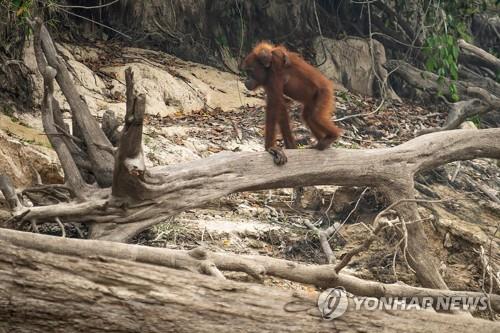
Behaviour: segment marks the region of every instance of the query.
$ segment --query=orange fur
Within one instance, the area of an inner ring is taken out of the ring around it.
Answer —
[[[299,54],[289,51],[283,46],[276,46],[267,42],[259,42],[243,61],[242,68],[247,71],[248,78],[245,84],[249,90],[253,90],[260,86],[264,87],[267,95],[266,118],[266,150],[276,146],[276,125],[279,125],[285,144],[286,148],[296,148],[295,142],[290,129],[289,118],[283,95],[287,96],[303,104],[303,118],[306,124],[318,141],[316,148],[322,150],[328,148],[341,134],[341,130],[332,123],[331,117],[335,110],[335,105],[333,84],[318,70],[306,62]]]

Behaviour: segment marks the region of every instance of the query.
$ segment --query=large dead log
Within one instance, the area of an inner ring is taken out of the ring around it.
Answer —
[[[257,255],[241,255],[219,252],[212,252],[200,247],[188,251],[133,245],[104,241],[71,239],[9,230],[1,230],[0,239],[13,245],[46,253],[60,254],[88,258],[102,256],[179,269],[187,270],[204,274],[213,275],[213,270],[206,269],[211,267],[221,271],[230,271],[246,273],[260,282],[267,275],[301,283],[313,285],[320,288],[328,288],[341,287],[354,295],[377,298],[384,297],[404,298],[415,297],[420,299],[424,298],[431,298],[437,301],[438,297],[483,297],[485,293],[481,292],[450,290],[441,290],[411,286],[400,283],[389,284],[373,281],[364,280],[348,274],[338,273],[336,265],[310,265],[287,260]],[[500,312],[500,295],[489,295],[491,306],[494,311]]]
[[[433,313],[428,311],[349,311],[333,321],[322,320],[316,307],[317,293],[304,294],[256,285],[239,283],[152,265],[100,256],[82,258],[72,255],[46,253],[16,246],[5,240],[0,241],[0,331],[21,333],[54,332],[252,332],[357,332],[362,331],[385,332],[430,332],[434,331],[471,332],[498,332],[499,324],[488,321]]]
[[[392,71],[412,86],[421,90],[429,92],[436,95],[441,92],[444,96],[449,96],[449,87],[452,82],[450,79],[445,78],[442,83],[438,80],[439,76],[431,72],[421,70],[404,61],[398,60],[388,60],[384,66],[390,71]],[[480,97],[491,103],[495,103],[498,108],[499,96],[495,96],[497,91],[494,88],[492,92],[482,87],[476,86],[466,81],[462,81],[454,81],[460,97],[466,99],[467,97],[472,98]]]
[[[472,63],[478,66],[483,66],[490,69],[496,76],[500,71],[500,59],[480,48],[476,46],[469,43],[462,39],[458,40],[458,44],[462,52],[460,55],[463,61]]]

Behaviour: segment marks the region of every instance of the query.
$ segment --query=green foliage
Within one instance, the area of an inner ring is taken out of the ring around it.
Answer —
[[[472,121],[477,128],[480,128],[481,120],[479,115],[476,115],[467,119],[468,121]]]
[[[57,3],[61,0],[46,0],[42,1],[30,0],[0,0],[0,19],[4,30],[0,29],[0,40],[3,44],[0,43],[0,52],[4,52],[11,58],[18,58],[21,51],[11,52],[13,50],[22,49],[25,38],[31,34],[32,30],[27,20],[37,15],[42,18],[45,24],[53,27],[57,22],[58,14],[61,10]]]
[[[459,100],[457,88],[455,83],[458,78],[458,64],[459,48],[457,44],[459,38],[471,42],[472,38],[468,28],[473,15],[494,5],[493,0],[451,0],[445,1],[429,0],[425,2],[424,9],[428,6],[430,10],[425,22],[428,28],[426,40],[424,42],[424,47],[423,52],[426,57],[425,67],[430,71],[438,74],[438,81],[442,87],[448,84],[449,94],[454,102]]]
[[[470,40],[470,35],[468,34],[465,16],[473,14],[477,8],[470,6],[471,1],[455,0],[450,1],[436,2],[430,1],[429,5],[433,7],[427,19],[430,22],[434,23],[431,27],[427,38],[424,43],[424,47],[423,52],[426,57],[425,67],[430,71],[438,74],[438,82],[441,87],[447,85],[451,99],[455,102],[459,100],[457,88],[455,81],[458,80],[458,58],[459,50],[457,42],[458,37],[466,40]],[[443,92],[439,91],[440,95]]]
[[[1,2],[0,10],[6,9],[6,12],[8,20],[8,28],[15,37],[12,37],[11,41],[17,40],[18,41],[24,41],[24,38],[30,34],[31,29],[26,19],[30,18],[31,16],[33,6],[33,0],[0,0]],[[2,17],[3,20],[7,17]]]
[[[0,0],[0,9],[7,9],[8,12],[15,15],[10,15],[16,18],[17,25],[28,26],[26,19],[31,17],[34,11],[38,15],[43,17],[45,24],[52,24],[52,19],[50,16],[58,11],[58,0],[46,0],[42,2],[33,0]]]
[[[30,15],[31,9],[33,5],[33,1],[31,0],[11,0],[9,4],[9,9],[15,13],[16,17],[21,18],[21,19],[28,18]]]
[[[438,75],[438,81],[441,85],[445,84],[447,78],[450,79],[449,90],[450,95],[453,101],[458,101],[459,99],[457,88],[455,82],[458,78],[458,62],[459,48],[457,44],[457,39],[448,34],[436,34],[430,36],[425,42],[425,46],[423,50],[427,58],[425,65],[428,70],[434,72]]]

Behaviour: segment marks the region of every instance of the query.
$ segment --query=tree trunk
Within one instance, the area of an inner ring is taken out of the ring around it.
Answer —
[[[13,245],[0,239],[0,332],[66,332],[281,332],[357,332],[361,331],[386,332],[427,332],[443,330],[454,332],[498,332],[499,325],[493,322],[434,313],[426,311],[401,311],[397,313],[381,311],[349,311],[333,321],[321,320],[316,305],[317,293],[302,294],[256,285],[239,283],[172,269],[130,261],[98,256],[84,258],[70,255],[46,253]]]

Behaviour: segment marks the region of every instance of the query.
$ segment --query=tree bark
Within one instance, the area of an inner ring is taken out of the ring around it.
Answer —
[[[484,66],[492,70],[496,74],[500,72],[500,59],[480,48],[474,45],[467,43],[465,40],[461,39],[457,42],[462,51],[460,55],[463,59],[461,60],[480,66]]]
[[[67,100],[71,108],[73,116],[82,132],[82,137],[86,145],[87,150],[93,166],[93,173],[100,186],[105,187],[111,185],[114,159],[112,154],[103,147],[111,147],[111,144],[90,112],[83,98],[78,92],[72,81],[70,74],[66,66],[58,55],[53,42],[47,29],[41,22],[38,17],[34,22],[41,25],[37,38],[41,40],[42,49],[48,64],[58,72],[55,78]]]
[[[38,19],[35,23],[34,40],[34,50],[39,70],[42,75],[44,84],[44,92],[42,104],[42,121],[45,133],[47,134],[50,142],[57,154],[64,171],[65,181],[75,192],[81,198],[85,191],[86,185],[82,177],[72,154],[69,148],[67,140],[66,143],[61,136],[64,134],[56,128],[55,123],[54,111],[59,111],[58,103],[54,96],[54,82],[57,72],[54,68],[48,65],[44,57],[42,49],[42,42],[40,36],[40,32],[43,25]]]
[[[9,177],[4,175],[0,175],[0,190],[2,193],[4,197],[7,202],[8,207],[13,211],[17,211],[22,209],[22,205],[16,193],[14,186],[13,186]]]
[[[127,97],[126,108],[125,123],[120,140],[119,148],[115,160],[115,164],[113,176],[112,193],[115,197],[125,198],[129,197],[135,200],[140,200],[144,199],[143,194],[145,192],[141,182],[145,181],[144,174],[146,170],[142,145],[143,123],[145,111],[146,101],[144,94],[136,95],[134,88],[133,74],[131,68],[127,68],[125,72],[126,84],[126,93]]]
[[[436,94],[440,92],[444,95],[449,96],[449,86],[452,81],[448,79],[444,79],[443,85],[438,82],[438,75],[431,72],[421,70],[401,60],[390,60],[386,62],[385,66],[389,71],[393,71],[404,80],[414,87]],[[462,98],[467,97],[480,97],[498,104],[499,97],[495,95],[497,91],[489,91],[484,88],[465,81],[455,81],[459,96]]]
[[[316,305],[317,293],[304,294],[256,285],[234,282],[152,265],[100,256],[82,258],[74,255],[50,254],[16,246],[4,240],[0,241],[0,331],[20,333],[55,332],[233,332],[357,332],[362,331],[385,332],[426,332],[443,330],[460,333],[473,331],[488,332],[498,331],[499,325],[489,321],[459,317],[423,311],[399,311],[396,316],[394,311],[349,311],[333,321],[325,321],[320,318]]]
[[[401,298],[416,297],[420,299],[424,297],[436,299],[440,297],[464,296],[469,297],[480,297],[485,296],[483,292],[451,290],[440,290],[411,286],[399,283],[389,284],[361,279],[344,273],[338,273],[338,266],[330,265],[312,265],[281,259],[257,255],[240,255],[229,253],[211,252],[200,247],[189,251],[159,248],[103,241],[71,239],[9,230],[1,230],[0,239],[16,246],[41,252],[91,258],[98,256],[103,256],[178,269],[212,275],[205,267],[214,267],[222,271],[243,272],[260,281],[266,276],[271,276],[323,288],[343,287],[347,291],[357,296],[374,297],[396,297]],[[491,304],[493,310],[500,312],[500,295],[489,295]]]
[[[117,146],[121,137],[121,133],[118,129],[120,125],[113,111],[107,110],[103,115],[101,125],[102,130],[113,146]]]

